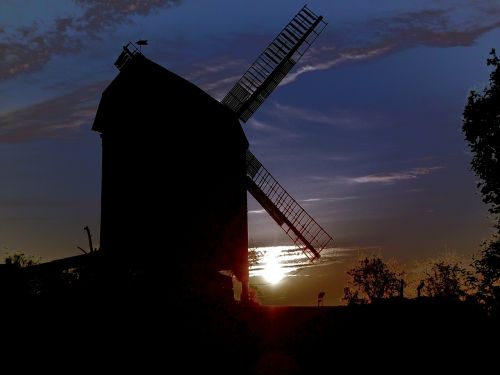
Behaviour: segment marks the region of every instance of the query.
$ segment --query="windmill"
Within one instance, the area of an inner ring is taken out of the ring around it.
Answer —
[[[174,257],[176,266],[184,271],[176,273],[176,277],[187,276],[190,284],[209,285],[207,289],[217,288],[211,281],[214,270],[230,270],[243,284],[243,300],[248,294],[248,244],[246,194],[247,190],[311,261],[320,257],[321,251],[331,244],[332,238],[290,195],[251,152],[239,121],[246,122],[264,102],[305,53],[328,24],[305,5],[272,41],[219,103],[196,86],[147,59],[132,43],[127,44],[114,64],[121,72],[104,92],[94,121],[93,130],[101,133],[103,148],[101,235],[101,249],[113,253],[120,249],[136,260],[139,247],[159,259],[169,260]],[[157,211],[165,212],[175,220],[152,220]],[[161,262],[150,262],[147,267],[154,268]],[[175,151],[169,146],[172,139],[175,144]],[[195,280],[193,275],[204,275]]]

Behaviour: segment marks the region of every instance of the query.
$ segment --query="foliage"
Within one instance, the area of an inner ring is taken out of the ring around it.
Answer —
[[[490,241],[484,243],[480,258],[473,261],[473,266],[479,277],[478,290],[477,297],[483,303],[490,309],[494,309],[500,312],[500,236],[498,236]]]
[[[255,266],[260,262],[263,256],[263,255],[262,251],[258,251],[257,248],[250,248],[248,251],[248,262],[250,267]]]
[[[487,65],[492,67],[489,79],[489,86],[485,88],[481,94],[474,91],[470,92],[463,116],[463,131],[473,154],[472,168],[480,180],[478,184],[485,203],[490,206],[489,210],[496,218],[497,236],[490,241],[485,243],[481,252],[481,258],[474,260],[473,265],[478,275],[478,289],[477,298],[491,310],[495,309],[500,312],[500,60],[493,48],[487,61]]]
[[[36,259],[32,256],[27,255],[23,253],[14,253],[16,254],[9,255],[5,258],[5,262],[6,264],[10,264],[17,268],[20,268],[29,267],[40,263],[40,259]]]
[[[496,56],[495,49],[490,52],[491,58],[487,59],[487,65],[493,67],[489,80],[489,87],[485,88],[482,93],[471,91],[468,98],[468,101],[463,113],[463,125],[462,129],[468,142],[473,155],[471,165],[473,170],[479,178],[478,186],[483,197],[483,201],[490,206],[489,210],[492,214],[500,215],[500,59]]]
[[[359,296],[359,291],[357,290],[353,290],[349,287],[345,287],[344,290],[344,295],[342,298],[342,300],[346,301],[348,305],[357,305],[364,304],[368,301],[366,299]]]
[[[347,273],[349,277],[349,287],[344,288],[344,300],[351,304],[367,302],[368,299],[371,302],[377,299],[392,297],[399,293],[400,280],[396,272],[390,269],[384,261],[380,258],[375,256],[371,256],[360,260],[357,266],[349,270]]]
[[[467,296],[472,276],[470,272],[468,271],[458,263],[449,263],[442,260],[432,263],[431,268],[425,271],[425,277],[423,281],[425,294],[431,297],[437,297],[457,299],[464,298]]]

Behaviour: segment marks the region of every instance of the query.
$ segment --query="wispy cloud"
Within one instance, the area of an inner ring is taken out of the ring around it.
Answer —
[[[33,21],[31,25],[13,29],[4,28],[0,35],[0,79],[11,78],[19,74],[30,72],[41,68],[55,55],[63,55],[80,51],[82,47],[91,41],[99,38],[102,31],[130,21],[133,16],[140,15],[144,16],[161,7],[174,6],[180,4],[182,0],[137,0],[131,1],[121,0],[111,1],[89,0],[73,0],[81,9],[79,16],[73,15],[54,19],[49,25]]]
[[[384,55],[393,49],[393,45],[386,45],[388,46],[378,47],[353,49],[336,53],[337,57],[323,61],[319,61],[315,63],[308,63],[301,65],[298,69],[291,73],[282,81],[281,85],[286,85],[295,81],[300,75],[316,71],[327,70],[332,68],[342,63],[351,62],[355,62],[370,59]]]
[[[327,181],[331,179],[330,177],[315,175],[307,177],[312,180],[319,181]]]
[[[220,59],[213,61],[207,62],[203,64],[198,64],[193,68],[196,69],[186,75],[186,79],[191,80],[195,80],[201,77],[202,78],[208,75],[213,75],[221,72],[225,72],[234,68],[238,68],[243,64],[243,60],[232,60],[226,56],[222,61]],[[237,76],[233,82],[234,83],[241,77]],[[226,81],[230,78],[225,78]]]
[[[221,100],[240,77],[241,76],[228,76],[230,77],[219,78],[205,82],[199,83],[200,88],[201,88],[210,94],[218,100]]]
[[[183,0],[116,0],[112,1],[92,0],[75,0],[76,3],[81,6],[84,14],[74,20],[76,30],[91,34],[95,34],[106,28],[126,22],[130,22],[130,17],[135,15],[146,16],[158,8],[179,5]]]
[[[294,107],[289,106],[276,103],[275,102],[274,107],[275,111],[271,112],[274,114],[281,115],[279,116],[285,115],[288,117],[292,117],[300,120],[322,124],[335,125],[336,123],[335,119],[320,112],[310,110],[302,108]]]
[[[345,27],[330,34],[330,39],[325,35],[318,40],[319,45],[312,47],[294,70],[285,77],[281,84],[290,84],[303,74],[335,68],[340,65],[367,61],[421,45],[426,46],[449,47],[470,45],[479,37],[485,33],[500,26],[500,5],[494,2],[481,6],[475,2],[465,1],[450,7],[446,2],[438,8],[395,14],[386,17],[372,18]],[[221,99],[241,76],[245,67],[252,62],[241,59],[232,59],[225,57],[205,62],[205,66],[194,66],[192,71],[184,75],[216,98]],[[309,121],[350,128],[365,127],[367,121],[359,123],[347,114],[324,114],[288,108],[296,114]],[[239,33],[231,45],[248,44],[249,35]],[[253,39],[262,39],[262,35],[252,35]],[[465,18],[460,16],[462,13],[471,14]]]
[[[307,203],[322,202],[327,202],[342,201],[359,199],[359,197],[353,196],[346,196],[344,197],[338,197],[314,198],[310,198],[302,200],[301,202]]]
[[[72,131],[76,131],[83,125],[90,125],[92,123],[100,93],[105,85],[103,81],[80,88],[65,95],[49,99],[39,103],[10,112],[0,114],[0,142],[7,143],[13,143],[26,141],[34,139],[61,137],[70,135]]]
[[[264,133],[267,135],[275,135],[284,138],[298,138],[302,137],[298,134],[290,131],[288,129],[276,126],[270,125],[266,122],[263,122],[255,118],[251,118],[247,124],[248,127],[257,132]]]
[[[351,155],[334,155],[332,156],[327,156],[326,159],[334,162],[346,162],[351,161],[355,159],[355,156]]]
[[[433,167],[426,167],[416,168],[409,171],[397,172],[391,172],[374,174],[351,178],[346,179],[348,182],[361,184],[372,183],[383,183],[387,184],[394,183],[399,181],[416,179],[420,176],[430,174],[437,170],[444,168],[440,166],[435,166]]]
[[[248,213],[251,214],[262,214],[266,212],[264,209],[260,209],[258,210],[249,210]]]
[[[381,57],[402,50],[420,46],[446,47],[465,46],[471,45],[478,37],[500,26],[500,3],[496,1],[486,3],[478,1],[466,1],[458,3],[452,3],[444,2],[437,8],[414,11],[366,20],[360,23],[348,25],[341,31],[331,34],[333,39],[324,41],[322,46],[311,49],[296,69],[283,80],[282,86],[295,81],[298,77],[306,73],[330,69],[342,64],[359,62]]]
[[[305,122],[328,125],[350,130],[363,129],[370,125],[365,119],[359,116],[359,114],[338,110],[333,113],[329,114],[303,108],[284,105],[275,102],[274,105],[268,109],[268,113],[276,117],[292,119],[301,122]]]
[[[312,267],[325,266],[334,263],[343,263],[348,259],[354,257],[359,249],[343,248],[327,248],[322,251],[320,260],[313,263],[306,257],[302,251],[294,246],[273,246],[269,247],[259,247],[252,249],[261,255],[261,259],[255,264],[250,267],[250,277],[262,277],[266,268],[266,264],[270,259],[275,261],[284,274],[284,276],[297,276],[296,271],[306,268]]]

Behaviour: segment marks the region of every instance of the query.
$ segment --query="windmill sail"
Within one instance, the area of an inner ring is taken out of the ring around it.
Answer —
[[[248,190],[252,195],[262,206],[293,241],[296,246],[301,249],[304,253],[311,261],[320,257],[320,252],[328,246],[333,239],[285,190],[272,176],[250,151],[247,150],[247,174]]]
[[[317,16],[305,5],[282,31],[269,45],[223,99],[222,103],[234,111],[243,122],[247,121],[265,100],[274,90],[303,55],[327,25],[322,16]]]

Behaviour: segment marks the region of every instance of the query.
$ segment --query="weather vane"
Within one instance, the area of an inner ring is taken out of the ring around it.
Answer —
[[[146,40],[139,40],[137,41],[136,42],[136,43],[139,47],[139,51],[142,52],[142,46],[146,46],[148,45],[148,41]]]

